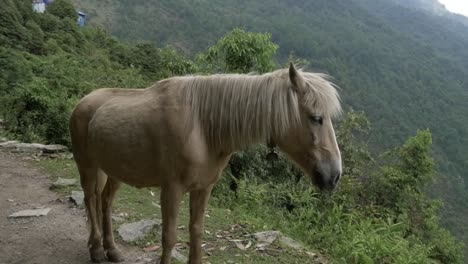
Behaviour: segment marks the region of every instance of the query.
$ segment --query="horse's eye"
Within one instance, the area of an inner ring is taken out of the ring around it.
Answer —
[[[320,116],[311,116],[310,118],[311,122],[316,123],[322,125],[323,123],[323,118]]]

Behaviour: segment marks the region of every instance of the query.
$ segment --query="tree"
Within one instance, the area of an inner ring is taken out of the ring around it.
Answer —
[[[0,46],[7,47],[12,47],[24,49],[26,48],[31,37],[29,31],[23,26],[24,20],[21,14],[18,10],[14,2],[10,0],[2,1],[2,8],[0,8]]]
[[[271,33],[259,33],[247,32],[241,29],[235,29],[217,42],[217,44],[209,48],[205,54],[198,58],[207,63],[209,68],[215,71],[231,72],[236,73],[248,73],[254,71],[262,73],[272,71],[275,67],[275,63],[273,59],[273,56],[278,48],[278,46],[271,41]]]
[[[62,19],[65,18],[69,18],[73,20],[76,20],[77,16],[76,11],[71,1],[67,0],[55,0],[48,6],[47,11],[52,14]]]

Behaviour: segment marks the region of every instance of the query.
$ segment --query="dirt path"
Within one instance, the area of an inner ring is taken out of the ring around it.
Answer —
[[[85,214],[84,210],[75,208],[63,197],[54,192],[49,190],[50,180],[37,169],[33,168],[30,164],[24,161],[19,157],[0,151],[0,264],[53,264],[60,263],[75,264],[90,263],[86,245],[87,231]],[[28,218],[12,219],[6,217],[17,211],[44,206],[52,209],[47,216]],[[138,263],[137,259],[143,254],[137,249],[121,246],[127,257],[127,263]]]

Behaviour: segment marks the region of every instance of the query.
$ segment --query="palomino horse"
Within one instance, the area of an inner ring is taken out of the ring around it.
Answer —
[[[179,205],[185,192],[190,192],[190,244],[189,263],[201,263],[202,257],[201,247],[204,224],[204,214],[211,191],[234,151],[256,142],[273,142],[293,160],[312,178],[312,182],[321,189],[333,189],[339,181],[342,169],[340,152],[336,140],[331,118],[341,111],[339,97],[334,85],[327,81],[324,75],[299,71],[291,64],[289,68],[261,75],[221,74],[217,75],[176,77],[163,80],[146,89],[99,89],[84,97],[75,108],[71,117],[70,126],[74,156],[80,174],[90,226],[90,234],[88,243],[91,259],[95,262],[105,261],[106,254],[109,261],[117,262],[123,259],[114,242],[111,217],[113,200],[121,182],[137,187],[161,187],[161,206],[163,222],[162,237],[163,251],[160,263],[171,263],[171,252],[176,242],[176,234]]]

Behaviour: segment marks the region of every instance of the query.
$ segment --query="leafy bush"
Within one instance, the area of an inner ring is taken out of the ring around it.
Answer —
[[[70,0],[54,0],[53,2],[48,5],[47,10],[49,13],[57,17],[62,19],[65,18],[69,18],[73,20],[74,21],[76,21],[77,17],[77,13]]]
[[[275,67],[272,58],[278,47],[278,46],[271,41],[271,34],[267,33],[258,33],[246,32],[241,29],[234,29],[216,43],[217,44],[209,48],[205,54],[199,56],[200,64],[206,64],[209,70],[210,71],[219,72],[217,71],[225,72],[246,73],[254,71],[262,73],[272,71]]]

